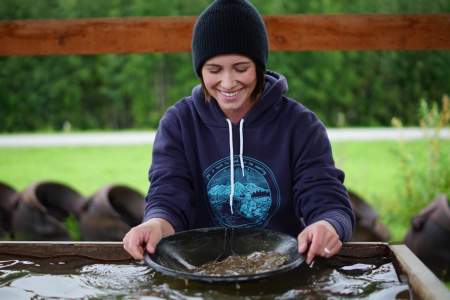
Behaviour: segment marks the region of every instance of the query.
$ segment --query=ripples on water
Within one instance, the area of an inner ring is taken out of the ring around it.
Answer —
[[[309,299],[396,299],[396,294],[398,299],[409,299],[408,285],[399,281],[392,263],[384,262],[378,265],[358,263],[335,267],[328,264],[317,262],[313,268],[303,265],[293,271],[267,279],[254,282],[236,284],[209,284],[175,279],[158,274],[142,263],[125,262],[119,263],[107,263],[76,257],[45,259],[14,259],[0,255],[0,299],[83,298],[83,299],[96,298],[147,299],[236,299],[240,298],[251,299],[276,299],[280,300],[304,298]]]

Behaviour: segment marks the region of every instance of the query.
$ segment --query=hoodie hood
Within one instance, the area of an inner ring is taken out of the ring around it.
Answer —
[[[246,127],[251,127],[257,125],[261,122],[267,122],[272,120],[277,114],[281,108],[283,95],[288,89],[287,79],[282,75],[268,70],[265,74],[265,84],[262,96],[246,115],[244,118]],[[200,117],[207,126],[218,127],[227,127],[226,117],[222,111],[214,98],[212,98],[210,102],[206,102],[201,85],[198,85],[192,89],[192,98],[194,102],[194,106]]]

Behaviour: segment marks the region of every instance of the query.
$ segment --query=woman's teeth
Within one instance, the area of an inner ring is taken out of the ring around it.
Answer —
[[[233,97],[237,96],[238,92],[237,91],[235,92],[230,93],[222,91],[220,91],[221,94],[227,97]]]

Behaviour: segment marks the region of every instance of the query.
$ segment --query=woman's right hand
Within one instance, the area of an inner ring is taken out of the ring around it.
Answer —
[[[123,246],[126,251],[136,260],[140,260],[144,259],[144,251],[154,254],[157,243],[164,237],[172,234],[175,232],[171,224],[164,219],[158,218],[153,218],[139,225],[134,227],[124,236],[123,241]]]

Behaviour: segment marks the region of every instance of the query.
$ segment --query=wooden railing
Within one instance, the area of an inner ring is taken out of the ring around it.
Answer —
[[[55,55],[121,53],[149,53],[160,52],[169,53],[190,51],[191,32],[196,17],[131,17],[127,18],[109,18],[62,20],[17,20],[0,22],[0,55]],[[345,50],[441,50],[450,49],[450,14],[370,14],[344,15],[293,15],[265,16],[270,42],[270,51],[308,51]]]

